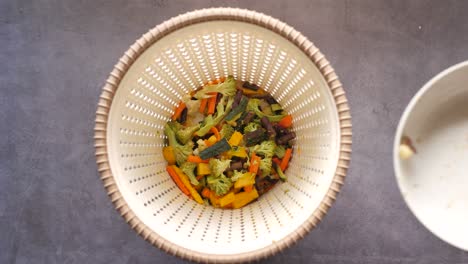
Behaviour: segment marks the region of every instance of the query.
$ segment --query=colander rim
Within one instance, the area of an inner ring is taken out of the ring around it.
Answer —
[[[115,65],[102,89],[97,108],[94,132],[94,143],[96,160],[99,174],[107,192],[116,209],[131,227],[148,242],[170,254],[187,260],[200,262],[219,263],[247,262],[262,259],[273,255],[289,247],[298,241],[318,225],[332,205],[341,189],[350,163],[352,138],[350,109],[341,82],[328,61],[315,45],[299,32],[283,22],[265,14],[245,9],[225,7],[194,10],[172,18],[151,29],[134,43],[124,54]],[[107,152],[107,124],[113,97],[123,77],[136,59],[151,45],[168,34],[191,24],[219,20],[226,20],[246,22],[268,29],[287,39],[300,49],[317,67],[325,79],[332,94],[338,114],[340,129],[340,146],[338,164],[331,184],[326,194],[318,207],[302,225],[286,237],[264,248],[249,252],[239,254],[219,255],[203,253],[190,250],[170,242],[146,226],[135,214],[130,208],[121,194],[112,173]]]

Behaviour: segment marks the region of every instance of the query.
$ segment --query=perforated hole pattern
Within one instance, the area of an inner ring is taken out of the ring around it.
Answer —
[[[351,138],[350,116],[343,90],[333,70],[320,52],[300,34],[281,22],[261,14],[245,10],[224,8],[197,11],[174,18],[150,31],[134,44],[120,60],[108,80],[99,103],[95,132],[96,155],[100,173],[110,197],[120,212],[135,230],[152,243],[171,253],[190,259],[202,261],[245,261],[267,256],[291,244],[316,225],[331,205],[343,181],[349,161]],[[287,171],[288,181],[280,184],[257,201],[240,210],[225,210],[199,205],[182,194],[167,174],[161,150],[164,144],[163,128],[182,96],[206,82],[227,75],[257,84],[273,95],[293,117],[296,139],[293,158]]]

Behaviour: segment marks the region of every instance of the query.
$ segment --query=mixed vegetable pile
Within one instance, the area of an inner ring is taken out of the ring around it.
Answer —
[[[171,120],[165,125],[164,132],[168,140],[168,146],[163,148],[163,155],[168,163],[167,170],[181,191],[199,203],[224,208],[240,208],[250,203],[269,190],[280,180],[285,181],[285,171],[292,156],[292,141],[296,136],[292,129],[292,117],[286,113],[274,98],[256,85],[245,82],[239,82],[230,76],[208,83],[199,89],[184,97],[175,110]]]

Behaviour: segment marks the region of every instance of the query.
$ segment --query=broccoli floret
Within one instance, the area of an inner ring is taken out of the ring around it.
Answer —
[[[260,100],[259,103],[259,107],[262,112],[267,115],[273,115],[273,110],[272,112],[271,106],[268,102],[264,100]]]
[[[261,176],[264,177],[270,174],[272,166],[272,159],[270,158],[263,158],[265,159],[261,159],[260,162],[259,167],[261,172]]]
[[[194,173],[194,170],[198,164],[190,162],[184,162],[180,167],[180,168],[188,177],[192,185],[193,185],[197,186],[199,183]]]
[[[178,142],[176,138],[176,134],[167,123],[164,128],[164,132],[168,139],[169,144],[173,149],[176,159],[176,161],[178,165],[182,165],[187,159],[188,155],[192,154],[193,142],[189,141],[187,144],[183,145]]]
[[[219,176],[221,177],[208,176],[207,179],[208,187],[213,191],[215,191],[216,195],[220,196],[226,194],[230,189],[232,185],[233,184],[231,180],[224,175]]]
[[[205,141],[202,139],[198,139],[197,141],[198,149],[197,147],[198,151],[201,151],[209,147],[207,146]]]
[[[282,145],[277,145],[274,152],[275,155],[280,158],[284,158],[283,157],[285,153],[285,147]]]
[[[231,110],[233,102],[234,102],[234,97],[231,97],[230,96],[225,106],[224,104],[226,100],[226,96],[225,98],[224,96],[218,104],[216,108],[217,109],[216,116],[209,115],[205,118],[203,122],[203,126],[195,133],[197,136],[201,137],[205,135],[209,132],[211,128],[215,126],[220,122],[221,122],[225,115],[225,114]]]
[[[183,96],[182,100],[186,105],[187,109],[187,113],[189,116],[193,116],[198,113],[199,113],[199,110],[201,101],[199,100],[191,100],[191,96],[188,94],[187,94]]]
[[[234,170],[233,173],[232,177],[230,178],[232,182],[236,182],[239,178],[243,177],[244,173],[240,172],[242,171]]]
[[[210,114],[203,120],[201,128],[196,132],[196,135],[200,137],[204,136],[205,135],[210,131],[210,129],[216,125],[214,122],[213,116]]]
[[[190,140],[191,140],[194,133],[199,130],[200,126],[198,124],[190,127],[186,127],[175,121],[171,121],[170,123],[169,121],[169,125],[176,135],[176,137],[180,143],[185,144]]]
[[[206,187],[207,183],[206,182],[206,177],[204,177],[200,179],[198,187],[201,188]]]
[[[269,115],[262,112],[259,108],[260,100],[255,98],[252,98],[248,100],[247,111],[253,111],[257,116],[261,118],[265,116],[266,117],[272,122],[278,122],[285,116],[284,114],[276,115]]]
[[[250,122],[244,129],[244,133],[252,132],[258,129],[259,127],[260,129],[260,125],[259,124],[254,122]]]
[[[232,135],[235,131],[233,127],[228,124],[223,124],[223,125],[220,131],[220,135],[225,138],[229,140]]]
[[[199,156],[199,149],[197,148],[195,149],[194,149],[192,154],[196,156]]]
[[[279,177],[283,182],[287,180],[287,179],[284,173],[281,169],[280,166],[274,166],[276,167],[276,171]]]
[[[264,141],[259,144],[260,145],[256,145],[250,149],[254,152],[262,155],[265,157],[271,158],[274,154],[274,152],[276,148],[276,144],[274,141],[270,140],[266,141]]]
[[[215,118],[214,117],[216,124],[217,124],[222,121],[226,114],[231,111],[233,103],[235,98],[231,96],[231,97],[222,97],[222,98],[216,108],[217,112],[217,114]],[[227,98],[227,102],[226,103],[226,98]]]
[[[236,83],[235,79],[231,76],[229,76],[223,83],[212,85],[206,85],[193,96],[198,99],[208,98],[212,96],[208,93],[218,92],[216,93],[221,93],[224,97],[233,96],[235,95],[237,91],[236,87]]]
[[[216,159],[212,158],[214,159],[210,159],[209,164],[211,171],[211,175],[215,177],[218,177],[222,175],[223,173],[230,165],[231,160],[222,160]]]

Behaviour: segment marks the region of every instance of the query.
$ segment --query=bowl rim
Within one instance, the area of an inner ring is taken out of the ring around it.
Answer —
[[[262,13],[245,9],[222,7],[196,10],[172,18],[151,29],[134,43],[122,56],[114,67],[104,85],[98,103],[96,114],[94,133],[94,143],[96,160],[101,179],[108,194],[116,209],[130,226],[141,236],[150,243],[168,253],[190,261],[218,263],[248,262],[265,258],[273,255],[292,245],[302,238],[321,221],[335,200],[342,187],[349,166],[351,155],[352,133],[351,116],[344,89],[338,77],[326,58],[307,38],[287,24]],[[304,223],[293,232],[282,239],[264,248],[249,252],[239,254],[219,255],[202,253],[187,249],[168,241],[150,229],[138,218],[125,201],[118,188],[110,167],[107,150],[107,124],[113,97],[123,77],[136,59],[151,45],[168,34],[191,24],[220,20],[237,21],[249,23],[271,30],[290,41],[309,57],[319,70],[326,81],[334,100],[338,115],[340,131],[339,156],[336,170],[331,184],[326,194],[318,207]]]
[[[434,76],[421,87],[411,99],[404,111],[399,121],[395,135],[393,145],[393,163],[395,179],[397,183],[399,191],[406,205],[417,220],[421,224],[431,233],[436,237],[450,245],[463,250],[468,251],[466,246],[457,245],[454,243],[443,238],[435,233],[432,228],[431,228],[424,223],[421,218],[416,215],[416,210],[410,203],[403,193],[403,188],[400,179],[402,175],[399,154],[399,148],[403,132],[410,116],[423,96],[433,89],[435,83],[464,67],[468,67],[468,60],[466,61],[462,61],[443,70]]]

